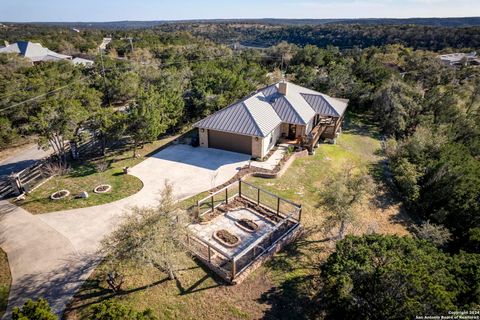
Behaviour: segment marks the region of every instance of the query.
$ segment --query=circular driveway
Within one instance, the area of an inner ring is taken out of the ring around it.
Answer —
[[[196,148],[184,145],[173,145],[164,149],[131,169],[131,174],[141,179],[144,185],[138,193],[122,200],[99,206],[34,215],[5,201],[0,202],[1,215],[0,226],[0,245],[8,255],[12,276],[12,284],[8,310],[30,298],[46,297],[52,307],[58,314],[62,313],[66,305],[87,278],[99,261],[97,250],[103,237],[113,230],[120,220],[121,216],[134,206],[150,206],[156,204],[167,180],[173,184],[175,197],[179,200],[187,198],[226,182],[234,176],[240,168],[247,164],[250,156],[216,149]]]

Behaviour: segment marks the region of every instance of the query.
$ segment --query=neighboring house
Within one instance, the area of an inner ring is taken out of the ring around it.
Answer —
[[[480,64],[480,58],[477,57],[477,53],[476,52],[472,52],[470,53],[458,53],[446,54],[437,56],[444,64],[455,66],[453,65],[475,64]]]
[[[106,50],[107,45],[112,41],[112,38],[110,37],[104,37],[101,44],[99,46],[99,50]]]
[[[76,58],[73,58],[72,63],[75,65],[81,65],[87,68],[90,67],[92,67],[94,65],[94,61],[91,60],[78,57],[74,57]]]
[[[48,61],[71,60],[72,56],[60,54],[50,50],[37,43],[26,41],[19,41],[13,44],[10,44],[3,48],[0,48],[0,53],[16,53],[28,59],[33,63]]]
[[[205,118],[193,125],[199,129],[199,142],[201,147],[214,148],[249,154],[254,158],[263,158],[279,141],[287,141],[305,147],[311,151],[320,138],[335,139],[339,130],[348,104],[348,100],[333,98],[327,95],[287,82],[283,81],[259,90],[250,96],[231,105]]]

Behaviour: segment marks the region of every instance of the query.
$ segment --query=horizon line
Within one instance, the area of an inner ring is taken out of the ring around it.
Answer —
[[[275,18],[271,17],[255,18],[203,18],[181,19],[170,19],[148,20],[113,20],[91,21],[0,21],[0,23],[24,23],[28,24],[41,23],[107,23],[130,22],[184,22],[207,21],[216,21],[220,20],[227,21],[238,20],[236,21],[267,20],[310,20],[314,21],[331,20],[376,20],[380,19],[387,20],[402,20],[425,19],[465,19],[480,18],[480,16],[450,16],[446,17],[432,16],[426,17],[415,16],[411,17],[390,17],[346,18]]]

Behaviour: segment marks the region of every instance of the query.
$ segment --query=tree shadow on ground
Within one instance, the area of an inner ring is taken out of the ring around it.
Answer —
[[[85,162],[83,163],[78,163],[74,164],[70,173],[69,172],[69,176],[75,178],[88,176],[97,173],[97,170],[93,163]]]
[[[319,234],[323,231],[320,226],[316,226],[312,227],[304,227],[296,239],[287,245],[278,253],[265,263],[267,267],[273,270],[285,272],[292,272],[298,270],[307,270],[314,269],[311,262],[306,261],[302,261],[301,257],[304,256],[310,257],[315,256],[328,249],[323,245],[329,243],[331,239],[329,237],[320,239],[319,240],[313,239],[314,236]]]
[[[401,198],[402,196],[395,183],[388,160],[384,157],[378,161],[372,164],[369,168],[369,172],[373,179],[376,185],[373,201],[374,206],[383,210],[387,210],[393,206],[398,206],[398,212],[389,219],[393,223],[400,224],[410,231],[413,224],[419,222],[420,220],[414,216],[409,215],[406,207]],[[383,151],[378,154],[383,156]]]
[[[345,118],[343,127],[342,132],[358,135],[371,137],[376,139],[380,139],[381,135],[378,131],[378,128],[373,119],[373,115],[369,114],[357,114],[352,112],[348,112]]]
[[[280,285],[272,288],[263,294],[257,301],[262,304],[266,304],[270,306],[269,310],[265,312],[263,319],[309,319],[313,311],[313,304],[309,293],[313,280],[313,276],[298,276],[285,281]]]
[[[179,291],[179,295],[186,295],[211,289],[226,285],[226,283],[206,266],[196,259],[194,259],[199,268],[201,268],[205,274],[191,285],[185,288],[181,281],[181,276],[175,279],[177,287]],[[213,285],[204,286],[204,284],[208,279],[212,279],[214,283]],[[192,267],[188,269],[193,269]]]

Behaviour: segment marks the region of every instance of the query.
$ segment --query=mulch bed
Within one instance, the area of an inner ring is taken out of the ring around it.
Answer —
[[[243,218],[237,221],[237,222],[245,228],[253,232],[254,231],[258,230],[258,225],[253,221],[249,219]]]
[[[240,239],[236,236],[232,234],[229,231],[222,229],[217,231],[216,230],[216,234],[218,238],[219,238],[226,243],[232,245],[234,245],[238,243]]]

